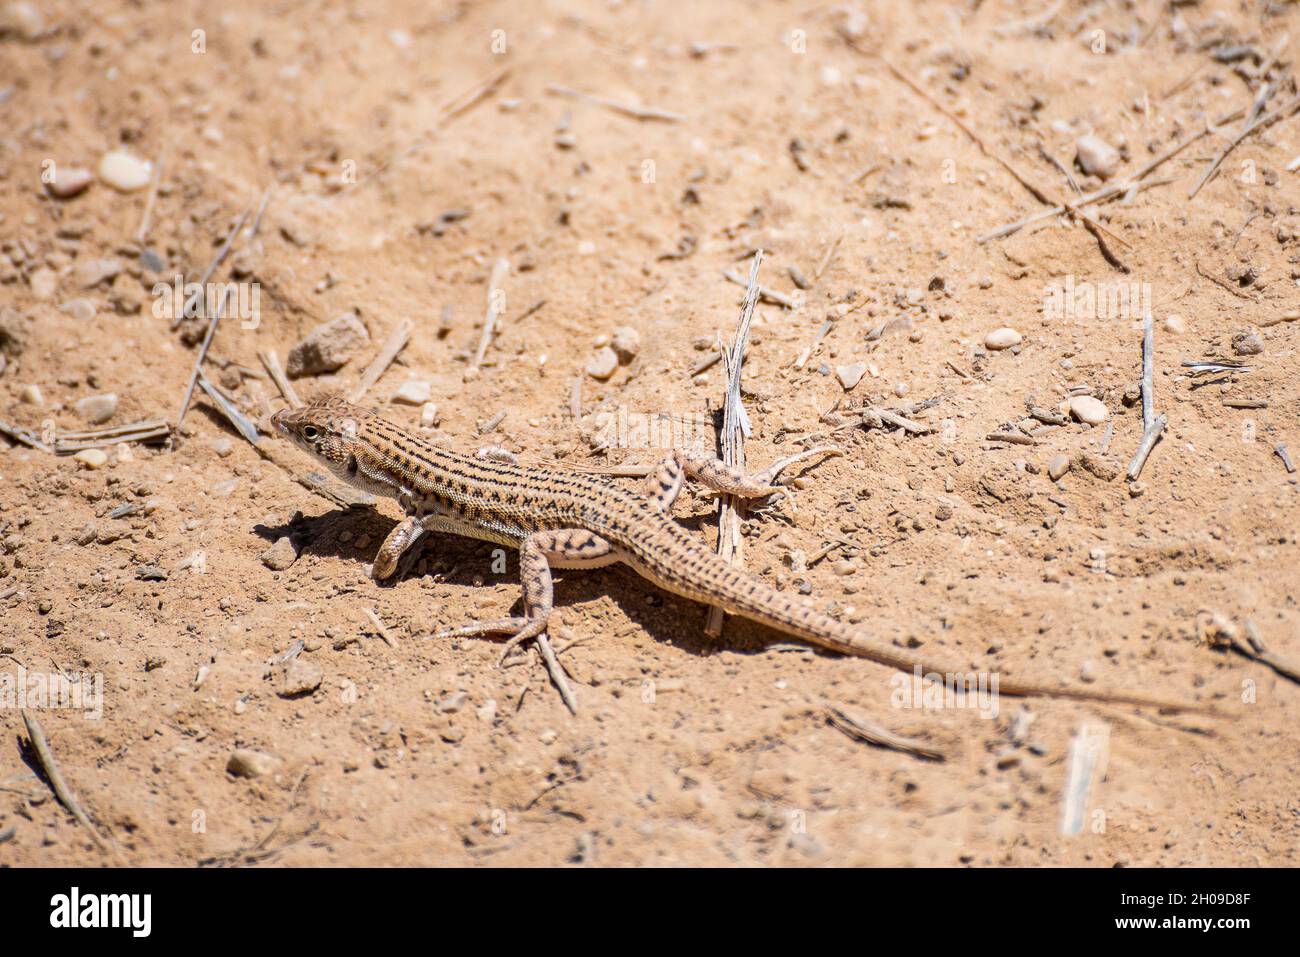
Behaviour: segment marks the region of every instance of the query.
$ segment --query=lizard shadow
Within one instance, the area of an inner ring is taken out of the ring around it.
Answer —
[[[703,657],[724,650],[741,654],[762,654],[772,646],[793,640],[777,630],[730,615],[723,636],[715,640],[704,632],[709,606],[666,592],[620,563],[599,569],[555,569],[555,609],[564,628],[576,638],[592,638],[575,619],[578,607],[607,596],[619,606],[630,621],[659,642],[668,641],[691,654]],[[338,508],[310,518],[297,513],[290,521],[277,526],[255,525],[252,532],[270,543],[288,535],[298,553],[366,564],[372,562],[381,543],[398,521],[369,506]],[[519,588],[518,550],[455,535],[426,535],[419,556],[413,556],[405,576],[375,585],[383,589],[398,587],[404,581],[432,576],[438,583],[468,588],[506,583]],[[673,519],[705,540],[717,530],[712,513],[690,514],[682,512]],[[480,616],[523,615],[521,591],[508,606]],[[448,619],[437,627],[457,626],[468,622]],[[509,637],[492,635],[486,639],[504,641]],[[810,650],[833,654],[809,645]]]

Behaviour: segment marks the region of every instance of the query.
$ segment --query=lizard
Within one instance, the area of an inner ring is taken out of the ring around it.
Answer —
[[[820,611],[811,600],[785,593],[728,562],[696,540],[671,517],[671,509],[688,477],[713,490],[754,501],[787,493],[776,481],[782,471],[796,462],[838,449],[814,448],[789,456],[751,475],[695,450],[672,449],[647,476],[639,495],[604,476],[545,466],[522,465],[503,449],[467,454],[430,443],[368,410],[336,397],[326,397],[296,409],[284,409],[271,415],[272,427],[350,486],[397,500],[405,515],[382,542],[370,570],[376,582],[392,577],[402,559],[430,532],[455,534],[518,549],[524,614],[471,623],[434,633],[433,638],[495,634],[511,635],[501,660],[515,647],[544,633],[553,610],[552,569],[592,569],[621,561],[655,585],[684,598],[708,604],[843,655],[859,657],[905,672],[964,674],[968,669],[946,668],[865,635]],[[1205,706],[1161,701],[1133,693],[998,680],[998,693],[1021,697],[1047,697],[1152,707],[1174,711],[1203,711]]]

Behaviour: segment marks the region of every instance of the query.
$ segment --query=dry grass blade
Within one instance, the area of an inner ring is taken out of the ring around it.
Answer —
[[[282,396],[291,408],[301,408],[304,404],[297,394],[284,371],[277,353],[271,349],[258,351],[258,356],[263,365]]]
[[[827,705],[827,719],[828,723],[852,739],[878,746],[910,754],[927,760],[944,761],[946,756],[943,752],[915,739],[902,736],[841,707],[833,705]]]
[[[480,369],[495,332],[496,323],[501,313],[504,301],[504,291],[502,287],[509,270],[509,261],[501,257],[495,262],[490,275],[487,291],[487,302],[483,328],[479,343],[470,369],[476,371]]]
[[[37,433],[29,429],[6,422],[0,420],[0,432],[18,443],[40,451],[53,452],[52,448],[42,441]]]
[[[1270,88],[1266,85],[1259,94],[1244,126],[1215,156],[1208,165],[1201,178],[1189,192],[1188,199],[1193,199],[1214,174],[1230,152],[1252,133],[1300,110],[1300,97],[1295,97],[1272,112],[1260,115],[1263,106]]]
[[[687,119],[686,115],[629,104],[626,104],[564,86],[554,85],[547,87],[547,93],[578,99],[604,107],[635,119],[666,122],[679,122]]]
[[[259,443],[261,436],[255,424],[251,421],[237,408],[233,402],[218,389],[200,372],[198,379],[198,384],[214,403],[218,409],[239,433],[251,444],[255,446]]]
[[[88,833],[99,848],[114,857],[119,864],[125,865],[129,863],[118,848],[101,836],[64,778],[50,749],[43,727],[29,710],[23,709],[21,713],[35,757],[58,799]]]
[[[200,298],[206,296],[207,285],[216,270],[227,256],[241,228],[252,210],[250,206],[244,210],[198,281]],[[176,329],[185,318],[190,310],[189,302],[179,315],[173,318],[171,329]]]
[[[356,386],[349,395],[349,401],[355,404],[360,404],[368,391],[381,378],[383,374],[408,343],[414,328],[410,320],[404,318],[390,334],[379,352],[362,374]]]
[[[67,455],[87,449],[104,447],[131,442],[160,442],[172,435],[172,425],[163,419],[138,422],[96,430],[58,432],[53,450],[58,455]]]
[[[758,278],[763,252],[760,248],[755,253],[734,339],[730,347],[719,348],[727,375],[727,390],[724,402],[721,444],[723,461],[742,471],[745,465],[744,440],[751,431],[741,396],[741,372],[753,315],[760,293]],[[739,564],[741,560],[738,503],[734,496],[722,495],[720,501],[718,553],[729,564]],[[705,631],[715,637],[722,632],[723,610],[714,605],[710,611]]]
[[[178,434],[191,402],[194,390],[201,374],[201,367],[215,334],[219,322],[223,315],[232,290],[227,287],[211,318],[196,360],[176,421],[175,429]]]

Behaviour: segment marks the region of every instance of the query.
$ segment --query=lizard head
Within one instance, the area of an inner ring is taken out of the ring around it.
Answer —
[[[272,425],[297,446],[320,460],[333,471],[341,476],[355,469],[360,426],[371,413],[354,406],[339,398],[332,397],[316,400],[302,408],[281,410],[271,417]]]

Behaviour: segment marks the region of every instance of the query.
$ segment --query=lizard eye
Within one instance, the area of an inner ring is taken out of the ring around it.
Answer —
[[[305,439],[309,441],[314,441],[318,439],[320,435],[320,430],[315,426],[309,425],[302,428],[302,434]]]

